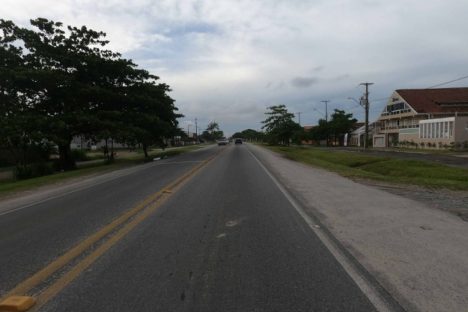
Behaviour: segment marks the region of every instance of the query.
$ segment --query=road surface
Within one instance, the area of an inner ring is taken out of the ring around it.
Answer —
[[[218,147],[214,146],[166,160],[155,162],[145,168],[89,187],[55,196],[50,199],[4,211],[0,216],[0,296],[21,295],[33,296],[37,302],[32,311],[376,311],[371,302],[311,229],[252,153],[247,144]]]

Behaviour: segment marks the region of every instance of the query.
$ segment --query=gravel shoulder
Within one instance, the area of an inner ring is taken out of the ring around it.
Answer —
[[[425,190],[374,184],[367,181],[353,181],[322,169],[312,167],[286,159],[261,147],[249,145],[249,147],[275,175],[312,216],[317,217],[352,255],[360,263],[368,270],[387,291],[409,311],[465,311],[468,304],[468,240],[468,224],[450,210],[454,207],[463,207],[467,199],[464,193],[435,190]]]
[[[407,185],[385,184],[385,183],[368,180],[358,179],[356,182],[377,188],[390,193],[410,199],[420,202],[431,208],[449,212],[459,217],[468,223],[468,191],[456,191],[445,189],[435,189],[427,188],[411,185]]]

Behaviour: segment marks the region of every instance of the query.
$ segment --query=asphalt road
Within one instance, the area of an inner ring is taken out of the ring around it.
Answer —
[[[86,257],[106,244],[104,239],[29,290],[27,294],[40,298],[52,288],[58,293],[41,303],[40,311],[374,311],[372,304],[295,210],[244,144],[208,148],[156,163],[146,169],[69,194],[0,216],[0,297],[30,276],[140,202],[144,198],[166,187],[169,183],[198,166],[205,165],[194,174],[187,177],[182,184],[161,195],[166,197],[138,223],[100,256],[85,266],[71,279],[68,272],[86,262]],[[120,228],[116,228],[108,237],[118,232]],[[201,162],[212,157],[211,162]]]

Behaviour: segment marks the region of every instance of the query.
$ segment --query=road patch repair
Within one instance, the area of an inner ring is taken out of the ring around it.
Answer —
[[[467,311],[468,303],[468,242],[468,224],[458,217],[448,212],[432,208],[422,203],[386,192],[382,190],[357,183],[333,173],[286,159],[279,155],[263,148],[249,145],[252,151],[299,202],[310,216],[319,220],[349,254],[371,274],[380,285],[394,297],[406,311]]]
[[[194,176],[222,152],[219,152],[196,165],[187,172],[160,190],[150,195],[132,208],[128,210],[108,224],[76,245],[42,269],[17,285],[0,298],[0,312],[13,311],[36,311],[62,290],[107,251],[153,213],[184,184]]]

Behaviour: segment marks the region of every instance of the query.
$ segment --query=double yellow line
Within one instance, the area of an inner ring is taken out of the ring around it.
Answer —
[[[18,298],[27,298],[35,303],[34,310],[38,309],[63,289],[99,258],[103,254],[124,237],[134,228],[154,212],[166,200],[170,197],[174,190],[187,181],[217,156],[219,152],[213,156],[197,165],[188,172],[169,184],[161,190],[149,196],[141,202],[101,229],[81,242],[61,256],[33,275],[20,283],[0,299],[0,311],[23,311],[20,307],[10,306],[2,303],[13,301]],[[29,291],[43,282],[65,266],[101,240],[105,241],[88,255],[81,260],[57,280],[39,294],[36,298],[26,297]]]

